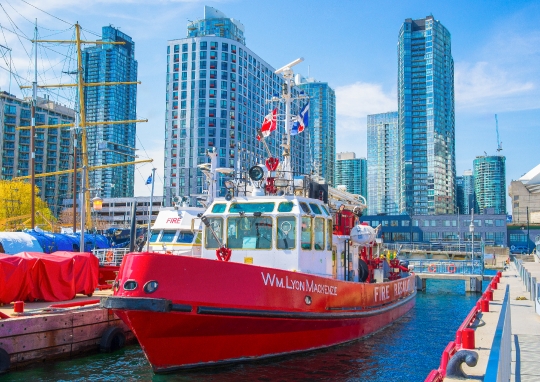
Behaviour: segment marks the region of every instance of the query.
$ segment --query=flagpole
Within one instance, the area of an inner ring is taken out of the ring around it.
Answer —
[[[149,207],[148,225],[147,232],[147,246],[146,251],[149,252],[149,248],[151,233],[151,224],[152,212],[153,202],[154,190],[155,174],[156,168],[152,168],[152,180],[151,193]]]

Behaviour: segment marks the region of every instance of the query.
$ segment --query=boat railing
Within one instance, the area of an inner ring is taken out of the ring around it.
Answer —
[[[95,249],[91,252],[98,258],[100,266],[120,266],[124,256],[131,251],[127,248],[110,248],[106,249]]]
[[[409,266],[414,266],[414,272],[417,274],[423,273],[444,274],[469,275],[482,275],[484,268],[482,260],[444,260],[436,259],[438,260],[428,259],[407,259]]]

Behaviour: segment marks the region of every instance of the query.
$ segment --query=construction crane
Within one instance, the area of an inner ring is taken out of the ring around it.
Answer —
[[[500,142],[499,136],[498,121],[497,114],[495,114],[496,127],[497,141],[497,151],[498,153],[503,150],[502,146],[502,142]]]

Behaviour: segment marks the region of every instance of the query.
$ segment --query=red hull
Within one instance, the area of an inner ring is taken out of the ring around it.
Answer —
[[[367,284],[335,280],[311,275],[249,265],[185,257],[152,254],[126,256],[118,278],[121,286],[128,280],[136,280],[139,286],[133,291],[127,291],[122,288],[103,306],[115,309],[115,313],[133,330],[154,370],[160,372],[186,367],[200,366],[287,354],[332,346],[366,336],[390,324],[411,309],[415,302],[414,276],[381,284]],[[153,294],[144,293],[142,286],[149,280],[157,280],[160,286]]]

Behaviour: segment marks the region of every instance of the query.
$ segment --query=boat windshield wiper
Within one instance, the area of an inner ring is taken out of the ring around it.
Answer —
[[[220,248],[226,248],[225,244],[223,244],[214,230],[206,216],[201,216],[200,218],[204,225],[209,229]]]

